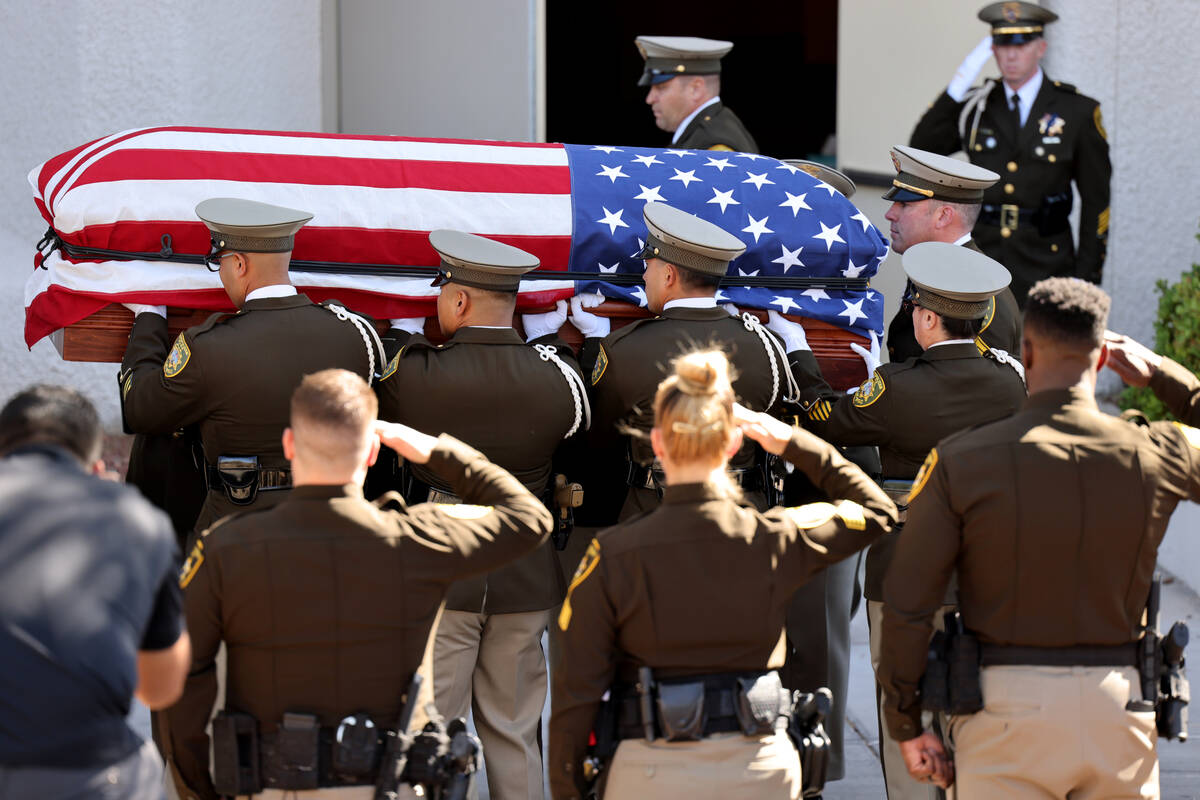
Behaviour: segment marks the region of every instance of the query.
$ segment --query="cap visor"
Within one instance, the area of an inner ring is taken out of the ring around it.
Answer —
[[[1041,33],[1013,33],[1011,34],[994,34],[992,38],[992,43],[999,46],[1010,45],[1020,45],[1043,37]]]
[[[897,202],[911,202],[929,199],[927,196],[896,186],[892,186],[882,197],[882,199]]]

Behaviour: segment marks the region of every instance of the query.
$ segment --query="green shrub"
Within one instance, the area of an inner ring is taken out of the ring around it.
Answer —
[[[1172,359],[1196,373],[1200,373],[1200,264],[1193,264],[1191,269],[1182,273],[1178,282],[1169,285],[1164,279],[1156,281],[1156,289],[1160,296],[1155,326],[1155,351]],[[1126,387],[1117,400],[1122,409],[1137,408],[1151,419],[1169,419],[1173,417],[1148,388]]]

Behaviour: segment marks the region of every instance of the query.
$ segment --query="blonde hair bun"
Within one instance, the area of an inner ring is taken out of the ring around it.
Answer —
[[[729,366],[725,355],[717,350],[690,352],[677,358],[674,363],[675,374],[678,378],[678,388],[686,394],[694,396],[717,394],[721,387],[729,384],[728,372]]]

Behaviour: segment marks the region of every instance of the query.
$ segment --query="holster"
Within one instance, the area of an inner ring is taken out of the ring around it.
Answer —
[[[660,682],[657,686],[656,708],[659,726],[665,739],[672,742],[681,741],[695,741],[703,738],[706,719],[705,698],[705,684],[701,681],[693,682],[665,684]]]
[[[821,795],[827,776],[831,741],[822,724],[832,709],[832,694],[828,688],[822,688],[813,693],[794,692],[791,712],[788,717],[787,732],[797,750],[801,764],[802,786],[802,797],[816,797]]]
[[[781,701],[784,691],[778,672],[772,671],[756,677],[738,678],[735,711],[743,734],[749,737],[763,736],[774,732],[781,717]]]
[[[256,794],[262,791],[263,785],[260,770],[257,725],[255,718],[247,714],[221,711],[212,720],[213,764],[213,783],[218,795],[235,796]]]
[[[930,643],[927,665],[920,685],[922,709],[959,715],[976,713],[983,708],[981,681],[981,648],[977,638],[966,630],[957,611],[945,616],[945,631],[935,632]]]
[[[259,465],[257,456],[220,456],[217,460],[216,471],[225,494],[231,503],[238,505],[248,505],[253,503],[257,494],[259,482]]]

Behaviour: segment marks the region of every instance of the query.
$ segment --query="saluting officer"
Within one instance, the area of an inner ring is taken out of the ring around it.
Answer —
[[[968,798],[1159,797],[1155,715],[1142,695],[1136,644],[1160,544],[1172,512],[1182,499],[1200,500],[1200,431],[1177,423],[1118,419],[1099,411],[1094,396],[1097,372],[1105,358],[1105,327],[1110,301],[1101,289],[1078,279],[1052,278],[1033,286],[1025,307],[1023,348],[1030,396],[1023,410],[1014,416],[944,439],[930,454],[913,489],[908,521],[886,580],[880,677],[887,725],[900,744],[911,775],[945,785],[956,771],[958,796]],[[983,712],[951,717],[949,733],[954,749],[952,770],[937,735],[922,731],[917,687],[926,666],[931,620],[955,571],[963,624],[979,640]],[[1158,674],[1140,676],[1158,685]]]
[[[1200,379],[1188,369],[1175,361],[1152,351],[1129,337],[1106,330],[1105,344],[1108,355],[1105,365],[1115,372],[1129,385],[1140,387],[1149,386],[1156,396],[1167,406],[1168,410],[1186,424],[1194,427],[1200,425]]]
[[[1001,177],[993,172],[960,160],[910,147],[897,145],[891,149],[891,156],[897,173],[892,186],[882,197],[893,202],[885,216],[890,224],[891,249],[902,255],[910,246],[928,241],[947,242],[982,252],[970,233],[980,213],[984,192]],[[985,347],[997,348],[1019,358],[1020,344],[1020,311],[1010,286],[1006,286],[999,294],[989,300],[977,335]],[[920,355],[923,351],[914,335],[911,313],[901,310],[888,325],[887,346],[890,361],[897,362]],[[911,283],[906,289],[906,294],[911,292]]]
[[[1019,409],[1026,396],[1018,362],[989,350],[982,355],[974,341],[991,300],[1008,284],[1009,276],[1002,266],[981,253],[943,242],[927,242],[908,247],[901,261],[913,289],[901,312],[910,314],[917,339],[925,352],[920,356],[879,366],[851,397],[833,390],[823,381],[813,354],[805,349],[802,327],[792,322],[784,333],[800,367],[807,375],[801,401],[808,415],[803,424],[834,444],[878,444],[885,486],[894,481],[904,488],[895,493],[902,497],[930,449],[944,436],[971,426],[1005,417]],[[871,633],[870,644],[873,664],[878,663],[884,577],[890,569],[891,552],[902,534],[883,538],[867,551],[865,594]],[[914,783],[905,773],[898,748],[880,725],[881,756],[890,800],[925,797],[929,790]]]
[[[977,16],[992,26],[991,34],[966,59],[947,88],[918,122],[909,144],[946,155],[961,150],[975,163],[1002,175],[1004,179],[985,191],[984,204],[974,234],[982,250],[1006,266],[1013,275],[1013,290],[1019,304],[1032,284],[1045,277],[1068,274],[1100,283],[1108,236],[1111,164],[1098,101],[1079,93],[1074,86],[1047,78],[1039,65],[1047,47],[1043,29],[1058,18],[1053,12],[1028,2],[995,2],[984,7]],[[991,53],[995,55],[1002,81],[987,80],[979,87],[969,88]],[[1073,200],[1072,181],[1082,197],[1077,252],[1068,222]]]
[[[621,740],[605,773],[605,796],[621,798],[798,798],[801,786],[800,764],[779,718],[788,713],[776,669],[783,665],[783,617],[793,592],[818,570],[855,552],[896,523],[896,508],[867,476],[818,438],[771,417],[735,406],[727,359],[717,350],[679,356],[654,397],[652,443],[667,475],[663,504],[652,512],[599,533],[580,563],[557,623],[564,636],[563,662],[554,674],[549,749],[551,791],[555,800],[582,797],[586,787],[584,758],[603,695],[616,706],[616,738]],[[832,501],[758,512],[728,479],[728,460],[744,434],[804,472]]]
[[[644,206],[644,220],[648,231],[641,257],[646,260],[645,285],[647,307],[657,315],[608,333],[608,320],[583,310],[584,297],[572,298],[572,313],[576,326],[590,338],[603,336],[592,372],[593,444],[600,449],[628,448],[627,493],[620,520],[658,506],[661,480],[647,436],[652,425],[652,403],[658,386],[672,358],[700,344],[719,346],[731,355],[736,375],[734,387],[742,403],[753,410],[767,411],[797,392],[782,342],[749,314],[736,318],[717,304],[716,292],[732,261],[746,250],[744,242],[715,224],[657,201]],[[746,443],[730,460],[741,487],[761,499],[763,472],[756,468],[756,452],[752,443]],[[626,429],[640,435],[625,435]]]
[[[362,377],[332,368],[305,377],[291,396],[291,425],[282,435],[283,450],[291,462],[296,487],[278,505],[228,517],[205,533],[193,547],[181,576],[194,657],[182,700],[169,709],[167,754],[184,800],[254,792],[254,788],[215,787],[209,773],[209,737],[205,729],[218,691],[215,661],[219,645],[224,641],[228,659],[224,712],[253,718],[238,729],[214,722],[217,775],[260,774],[263,797],[332,796],[349,799],[374,797],[382,735],[396,726],[412,676],[422,659],[448,586],[457,579],[485,572],[526,553],[544,541],[553,524],[549,512],[515,478],[460,441],[444,433],[436,439],[403,425],[376,421],[377,399]],[[407,507],[395,493],[369,504],[359,488],[382,442],[431,473],[469,506],[423,503]],[[320,793],[320,787],[344,787],[336,794]]]
[[[232,511],[279,502],[292,480],[279,441],[287,422],[289,397],[303,375],[332,367],[347,368],[370,380],[382,364],[382,348],[371,323],[332,301],[317,306],[288,282],[288,267],[295,234],[312,216],[306,212],[243,199],[216,198],[200,202],[195,212],[211,231],[210,270],[218,271],[226,292],[238,311],[234,315],[219,313],[178,335],[173,345],[169,344],[165,306],[128,305],[136,316],[119,375],[123,415],[128,431],[163,435],[194,424],[198,426],[208,491],[194,528],[198,532]]]
[[[522,275],[538,266],[538,258],[517,248],[468,233],[442,229],[431,233],[428,240],[441,257],[437,311],[445,343],[436,346],[423,336],[392,330],[401,348],[388,365],[377,388],[381,419],[400,422],[420,430],[443,431],[469,444],[517,477],[531,492],[546,499],[553,490],[551,460],[562,439],[586,428],[589,415],[586,387],[571,349],[555,335],[567,316],[565,300],[553,313],[523,316],[528,345],[511,325]],[[460,581],[450,588],[434,642],[433,680],[438,709],[450,719],[472,711],[484,750],[491,796],[497,798],[542,798],[543,776],[539,724],[548,688],[541,636],[565,592],[565,582],[553,547],[549,541],[534,552],[491,573]],[[451,489],[421,464],[408,466],[423,495],[408,494],[411,501],[460,502]],[[465,402],[484,404],[473,411],[464,414]]]
[[[721,58],[733,48],[733,42],[693,37],[663,36],[638,36],[635,43],[646,64],[638,86],[650,86],[646,99],[652,110],[657,127],[672,134],[671,147],[719,150],[758,153],[758,146],[737,115],[720,100]]]

